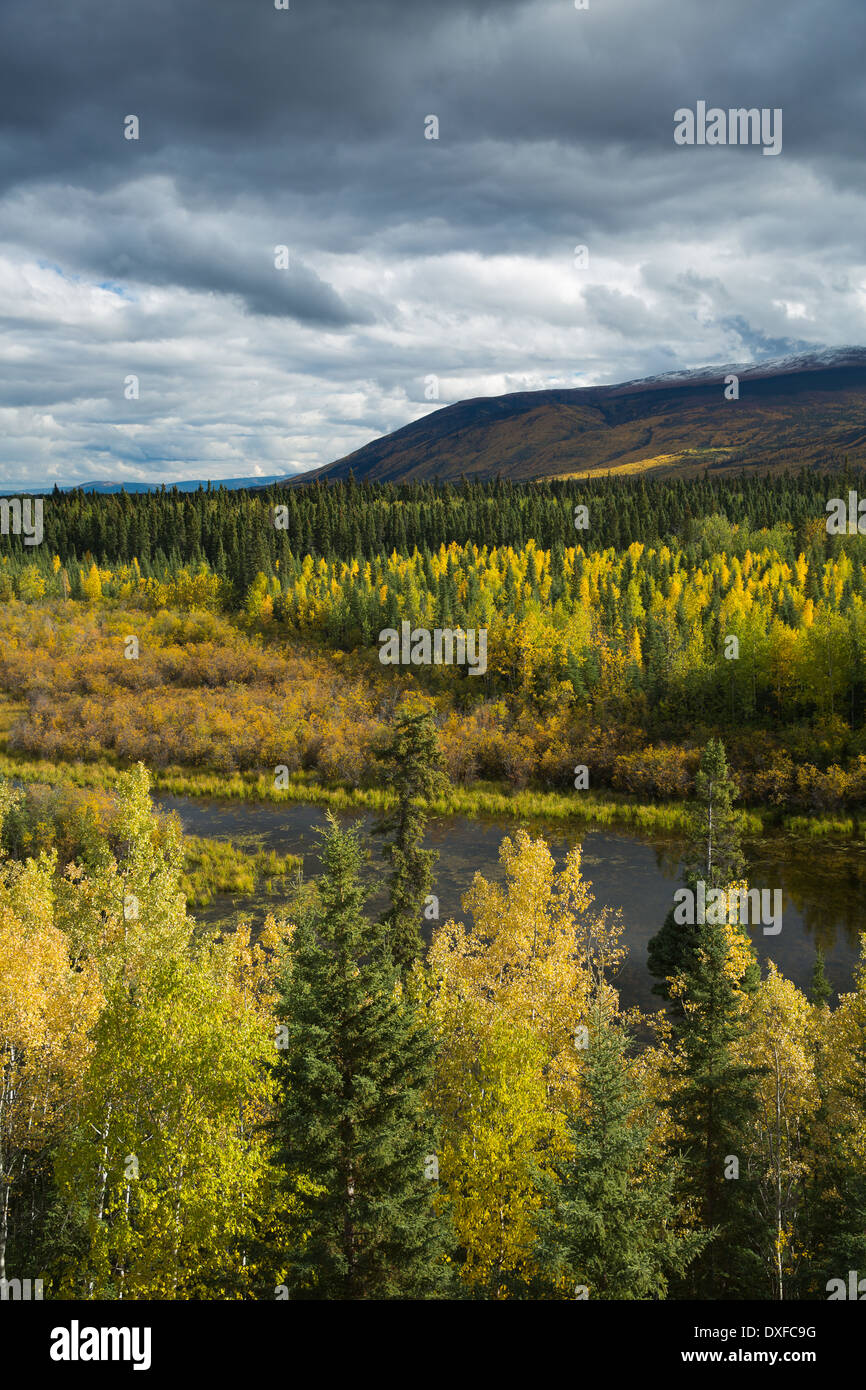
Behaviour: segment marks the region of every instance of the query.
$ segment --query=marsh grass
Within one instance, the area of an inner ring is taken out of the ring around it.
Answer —
[[[814,838],[841,836],[851,839],[863,837],[863,830],[855,819],[825,816],[808,816],[798,815],[785,817],[782,823],[785,830],[792,834],[808,836]]]
[[[274,851],[246,842],[184,835],[184,865],[180,885],[190,907],[210,905],[218,894],[250,896],[257,892],[273,893],[286,890],[290,880],[301,866],[302,860],[293,854],[281,855]]]
[[[589,826],[630,828],[646,833],[679,837],[688,834],[692,804],[684,801],[645,803],[611,791],[601,796],[590,792],[554,792],[529,789],[513,790],[502,784],[479,781],[468,787],[455,786],[429,806],[433,815],[562,822]],[[272,775],[252,771],[231,773],[177,766],[151,770],[153,790],[169,795],[266,803],[313,803],[338,811],[358,809],[380,812],[392,804],[390,794],[378,788],[323,784],[313,772],[294,773],[287,787],[276,788]],[[8,754],[7,731],[25,707],[0,698],[0,774],[24,783],[68,784],[78,787],[111,790],[124,768],[106,756],[94,761],[58,761]],[[864,830],[856,817],[817,815],[786,815],[770,808],[742,810],[744,834],[757,837],[773,827],[802,838],[863,838]]]
[[[690,802],[643,803],[612,793],[603,796],[587,792],[562,793],[527,789],[515,791],[497,784],[480,782],[468,787],[456,787],[430,804],[433,815],[557,822],[590,826],[630,828],[644,833],[680,837],[689,832]],[[382,789],[321,784],[312,773],[297,773],[286,788],[275,788],[272,775],[252,772],[225,774],[205,769],[173,767],[152,770],[153,791],[169,795],[266,803],[312,803],[338,811],[358,809],[380,812],[391,804],[391,796]],[[67,784],[84,788],[112,789],[123,769],[106,759],[90,762],[65,762],[25,758],[0,752],[0,774],[24,783]],[[744,834],[757,836],[777,828],[802,838],[863,839],[864,829],[856,817],[789,815],[767,808],[742,810]]]

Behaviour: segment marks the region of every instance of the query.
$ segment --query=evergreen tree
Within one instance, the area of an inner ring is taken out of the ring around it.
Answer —
[[[389,882],[390,907],[383,918],[395,963],[402,972],[409,971],[421,951],[420,917],[432,883],[432,871],[438,855],[421,847],[427,816],[425,808],[416,803],[421,800],[428,801],[449,784],[442,770],[435,724],[429,710],[415,714],[405,713],[397,720],[391,741],[376,753],[383,766],[383,782],[396,796],[396,804],[380,818],[373,833],[390,836],[383,846],[383,855],[391,867]]]
[[[828,1003],[833,993],[831,985],[825,973],[825,964],[823,952],[820,947],[817,947],[811,981],[810,998],[813,1005],[820,1006]]]
[[[721,740],[713,739],[706,745],[696,779],[696,804],[692,826],[693,863],[689,868],[695,880],[702,878],[708,887],[724,887],[742,873],[743,861],[740,843],[740,816],[732,807],[738,793],[737,785],[729,773],[724,745]]]
[[[584,1284],[590,1299],[624,1300],[665,1298],[670,1273],[680,1277],[707,1242],[702,1233],[683,1231],[674,1206],[675,1162],[658,1171],[647,1164],[647,1146],[652,1124],[646,1119],[647,1095],[628,1067],[627,1054],[630,1040],[626,1030],[605,1019],[600,1006],[595,1008],[590,1033],[581,1110],[569,1120],[573,1150],[566,1164],[560,1166],[553,1204],[542,1226],[542,1261],[559,1284]]]
[[[746,1033],[740,1006],[741,982],[730,965],[731,929],[705,922],[700,929],[700,939],[675,987],[684,1004],[684,1013],[675,1026],[676,1047],[666,1075],[671,1087],[666,1105],[675,1129],[670,1154],[683,1160],[677,1196],[712,1238],[679,1285],[679,1296],[716,1299],[752,1296],[761,1279],[760,1249],[766,1233],[757,1231],[761,1221],[743,1138],[758,1107],[756,1083],[760,1069],[743,1064],[737,1055]]]
[[[696,799],[691,821],[689,842],[684,857],[685,868],[684,883],[694,893],[699,882],[704,882],[707,890],[726,887],[742,873],[743,861],[740,845],[740,817],[732,805],[737,795],[737,787],[728,770],[725,748],[721,740],[710,740],[704,750],[696,780]],[[658,979],[653,992],[664,998],[671,998],[667,978],[678,974],[687,965],[698,938],[699,926],[684,925],[675,921],[673,907],[659,932],[650,940],[647,957],[649,970]]]
[[[866,937],[861,937],[861,958],[855,979],[856,991],[843,997],[835,1014],[829,1011],[825,996],[812,999],[823,1025],[816,1028],[815,1067],[821,1101],[811,1126],[811,1154],[806,1186],[806,1220],[803,1240],[810,1257],[804,1276],[803,1297],[827,1298],[827,1281],[841,1278],[847,1286],[849,1271],[858,1271],[858,1279],[866,1276],[866,1165],[863,1158],[866,1129]],[[823,958],[818,950],[812,992],[823,995],[818,967],[823,977]],[[845,1055],[840,1076],[839,1040]],[[833,1031],[840,1033],[832,1047]]]
[[[809,1212],[810,1218],[804,1233],[805,1244],[811,1255],[810,1270],[812,1283],[805,1296],[826,1298],[829,1280],[841,1279],[848,1285],[849,1270],[857,1271],[858,1279],[866,1278],[866,1175],[861,1168],[853,1167],[849,1150],[843,1155],[826,1153],[812,1175]],[[845,1136],[846,1140],[854,1137],[852,1133]]]
[[[279,1157],[296,1221],[297,1238],[284,1260],[291,1297],[340,1300],[442,1297],[447,1283],[446,1224],[436,1207],[434,1182],[425,1176],[427,1159],[436,1149],[424,1099],[433,1055],[430,1035],[406,989],[401,987],[380,926],[363,916],[366,893],[360,879],[364,857],[356,828],[343,832],[332,815],[321,845],[324,870],[315,895],[303,911],[288,953],[279,1017],[285,1030],[277,1073],[282,1094],[275,1126]]]

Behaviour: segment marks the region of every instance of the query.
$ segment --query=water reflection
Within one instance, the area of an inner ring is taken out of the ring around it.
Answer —
[[[761,960],[771,959],[802,988],[808,986],[817,944],[825,951],[827,976],[837,991],[850,988],[860,932],[866,930],[866,847],[806,842],[781,835],[745,844],[750,887],[783,890],[783,926],[780,936],[765,938],[760,927],[752,928],[752,938]],[[682,842],[610,829],[564,831],[561,821],[546,825],[533,822],[532,833],[545,835],[559,866],[572,845],[582,842],[584,875],[591,880],[597,904],[622,909],[630,955],[618,981],[624,1002],[652,1009],[659,1006],[646,965],[647,945],[671,906],[673,892],[680,879]],[[162,797],[157,800],[165,810],[177,810],[185,830],[196,835],[236,838],[253,835],[266,847],[303,856],[306,877],[319,871],[314,846],[325,820],[323,808],[301,804],[278,806],[230,801]],[[433,890],[440,900],[440,921],[464,915],[460,901],[476,872],[501,881],[497,855],[503,837],[516,831],[514,823],[457,817],[430,821],[426,844],[440,853]],[[260,919],[275,903],[261,899],[220,900],[194,914],[202,920],[217,921],[241,908]],[[382,868],[373,864],[371,907],[378,908],[384,901]],[[371,816],[357,812],[340,815],[341,822],[373,823]]]

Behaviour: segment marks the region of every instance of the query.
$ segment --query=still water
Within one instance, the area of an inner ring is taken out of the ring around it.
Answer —
[[[777,835],[745,843],[749,886],[783,891],[782,933],[765,937],[760,926],[749,928],[760,959],[770,959],[801,988],[808,988],[816,944],[824,948],[827,976],[837,991],[850,989],[860,933],[866,930],[866,846],[813,842]],[[545,836],[559,867],[572,845],[582,844],[584,877],[590,880],[597,905],[622,911],[629,956],[617,980],[623,1003],[653,1010],[659,1006],[646,965],[647,945],[671,906],[673,893],[680,884],[681,843],[610,828],[569,830],[560,821],[546,826],[533,821],[529,833]],[[315,844],[326,819],[322,807],[304,804],[278,805],[160,796],[157,802],[165,811],[176,811],[185,831],[195,835],[222,838],[254,837],[264,847],[303,856],[305,878],[319,872]],[[516,823],[455,817],[431,820],[425,844],[439,854],[432,891],[440,898],[440,922],[465,917],[460,901],[476,872],[502,882],[498,856],[502,838],[515,833]],[[208,909],[195,909],[195,917],[213,922],[242,909],[259,918],[279,902],[279,900],[218,898]],[[371,908],[382,904],[383,869],[373,860]],[[358,811],[340,815],[342,823],[362,822],[368,829],[373,818]]]

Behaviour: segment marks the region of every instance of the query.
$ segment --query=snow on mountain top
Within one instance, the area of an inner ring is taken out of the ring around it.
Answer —
[[[854,346],[818,348],[801,353],[750,363],[730,363],[706,366],[694,369],[677,369],[670,372],[613,384],[610,389],[621,390],[638,386],[709,381],[717,381],[727,374],[735,374],[739,377],[764,377],[832,367],[866,366],[866,348]]]

